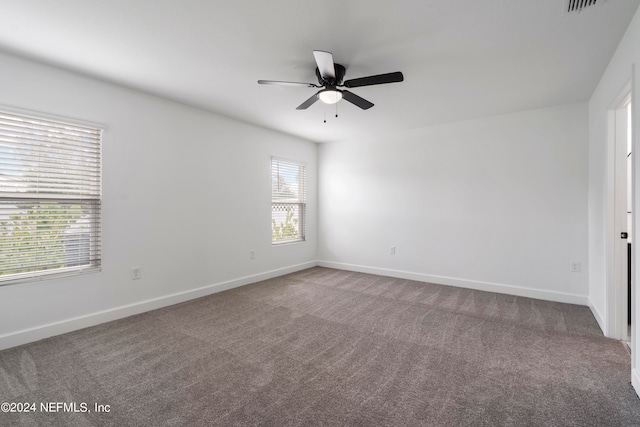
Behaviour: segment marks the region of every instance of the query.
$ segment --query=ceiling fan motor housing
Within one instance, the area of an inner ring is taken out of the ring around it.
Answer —
[[[319,84],[323,86],[334,86],[341,85],[346,71],[345,67],[339,64],[335,63],[334,65],[335,71],[335,79],[323,79],[318,68],[316,67],[315,71]]]

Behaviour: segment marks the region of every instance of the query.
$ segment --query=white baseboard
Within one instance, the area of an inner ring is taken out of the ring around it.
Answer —
[[[640,372],[636,369],[632,369],[631,376],[631,383],[637,395],[640,397]]]
[[[526,297],[544,300],[574,304],[588,306],[588,297],[579,295],[503,284],[464,279],[419,273],[390,269],[349,264],[329,261],[319,260],[316,265],[323,267],[359,272],[404,279],[471,289]]]
[[[230,280],[199,288],[168,295],[115,308],[85,315],[6,334],[0,336],[0,350],[6,349],[50,337],[138,314],[208,295],[302,270],[316,266],[317,262],[313,261]]]
[[[592,303],[590,299],[589,299],[588,303],[588,307],[589,307],[592,313],[602,332],[606,335],[606,324],[603,317]]]
[[[269,279],[316,266],[346,270],[452,286],[527,297],[552,301],[584,305],[589,305],[599,325],[603,326],[602,320],[598,313],[585,296],[528,288],[510,285],[411,272],[320,260],[300,264],[243,277],[198,288],[110,309],[14,332],[0,336],[0,350],[9,348],[50,337],[153,310],[256,282]]]

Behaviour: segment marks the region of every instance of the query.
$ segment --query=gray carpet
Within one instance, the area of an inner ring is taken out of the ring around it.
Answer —
[[[81,426],[201,426],[224,425],[305,426],[312,425],[415,426],[640,426],[640,402],[630,384],[630,357],[622,343],[604,338],[588,308],[578,306],[316,267],[311,269],[0,352],[0,402],[36,402],[38,411],[28,414],[0,413],[0,425]],[[76,403],[78,412],[42,412],[40,402]],[[110,412],[95,413],[94,403],[109,405]],[[82,412],[83,401],[90,411]]]

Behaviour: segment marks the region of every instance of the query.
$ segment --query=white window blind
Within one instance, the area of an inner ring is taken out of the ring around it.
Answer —
[[[306,194],[306,167],[303,163],[280,159],[273,157],[272,162],[272,243],[276,244],[296,242],[305,240]]]
[[[41,278],[53,275],[76,274],[99,270],[101,263],[101,129],[10,113],[0,111],[0,285]]]

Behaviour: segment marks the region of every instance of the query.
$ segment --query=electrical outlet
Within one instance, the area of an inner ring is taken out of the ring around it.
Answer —
[[[390,255],[395,255],[396,253],[396,247],[394,246],[390,246],[390,252],[389,250]]]
[[[252,249],[250,251],[250,259],[255,259],[255,251],[256,250]]]
[[[131,278],[132,280],[136,280],[141,279],[141,267],[132,267],[131,270]]]
[[[573,272],[580,272],[581,270],[581,263],[578,261],[571,261],[570,266],[570,271]]]

